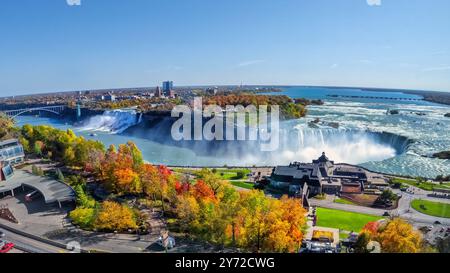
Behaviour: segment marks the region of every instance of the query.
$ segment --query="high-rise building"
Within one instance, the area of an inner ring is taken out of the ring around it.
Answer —
[[[169,95],[170,91],[173,90],[173,81],[167,81],[163,82],[163,91],[165,95]]]
[[[158,86],[157,85],[155,93],[155,97],[162,97],[163,95],[161,88]]]

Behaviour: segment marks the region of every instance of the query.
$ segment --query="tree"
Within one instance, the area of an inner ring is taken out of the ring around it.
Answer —
[[[271,212],[274,213],[271,209],[271,200],[266,197],[262,191],[253,190],[242,195],[242,200],[243,208],[239,216],[240,223],[239,224],[239,233],[240,235],[237,239],[238,245],[259,252],[261,251],[266,240],[270,230],[269,225],[270,220],[269,216]]]
[[[114,172],[114,175],[117,181],[116,186],[117,191],[121,193],[126,193],[137,194],[141,193],[142,190],[141,183],[140,179],[137,173],[136,173],[131,169],[126,168],[128,169],[119,169]]]
[[[356,253],[367,253],[369,252],[367,248],[367,246],[372,239],[373,235],[370,231],[366,230],[363,229],[361,233],[359,234],[354,246],[354,249]]]
[[[11,134],[13,130],[14,124],[14,120],[10,118],[3,113],[0,113],[0,140],[7,139],[8,137],[12,137]]]
[[[362,230],[365,231],[366,231],[372,236],[376,236],[378,232],[378,230],[380,226],[378,222],[369,222],[364,226]]]
[[[191,231],[195,232],[199,225],[199,215],[200,207],[196,199],[192,196],[179,196],[176,208],[176,213],[178,217],[181,231],[186,232]]]
[[[65,183],[63,182],[65,182],[65,178],[63,174],[60,169],[57,169],[56,172],[57,178],[58,176],[58,181]]]
[[[74,186],[74,188],[76,195],[76,202],[79,207],[88,208],[94,208],[96,205],[96,201],[91,197],[86,194],[83,188],[83,185],[79,184],[78,184]]]
[[[240,194],[232,187],[226,185],[221,188],[221,192],[218,194],[220,199],[218,203],[219,208],[221,213],[219,217],[225,221],[226,225],[224,229],[224,233],[227,237],[223,238],[222,244],[224,244],[226,239],[230,238],[232,246],[236,246],[236,237],[238,234],[238,215],[242,207],[240,200]]]
[[[245,171],[241,170],[238,170],[237,172],[236,179],[243,179],[245,176]]]
[[[205,168],[204,167],[201,171],[197,172],[197,176],[199,180],[201,180],[206,184],[213,190],[214,194],[217,194],[223,184],[221,179],[213,172],[209,169]]]
[[[79,227],[87,229],[91,228],[95,219],[95,209],[93,208],[79,207],[74,210],[70,212],[69,216],[75,224],[81,226]]]
[[[71,175],[67,177],[66,182],[67,183],[73,187],[80,185],[80,187],[81,185],[84,189],[86,185],[86,179],[81,176],[73,175]]]
[[[137,229],[138,227],[135,220],[135,217],[131,209],[118,203],[110,201],[106,201],[102,203],[102,204],[97,216],[95,220],[95,228],[106,231],[125,231],[129,229]]]
[[[196,199],[202,201],[214,201],[216,200],[214,192],[211,188],[211,187],[201,180],[200,180],[196,182],[196,183],[193,187],[193,193]]]
[[[392,253],[416,253],[420,251],[422,246],[422,237],[419,232],[415,231],[411,225],[400,218],[397,218],[388,222],[385,227],[379,227],[378,233],[375,237],[375,240],[379,242],[381,246],[383,252]]]
[[[395,194],[389,189],[385,189],[387,190],[384,190],[380,196],[380,199],[385,202],[388,201],[393,201],[397,198]]]
[[[279,244],[279,249],[284,251],[291,252],[298,251],[303,238],[302,228],[306,225],[306,221],[305,216],[307,212],[302,206],[299,200],[283,196],[279,202],[281,203],[281,218],[280,220],[287,224],[287,233],[283,234],[286,237],[284,245]],[[277,229],[274,229],[275,234]]]
[[[141,168],[144,163],[142,152],[137,148],[136,144],[130,141],[127,144],[130,150],[130,152],[133,162],[133,168],[136,172],[137,171]]]
[[[41,156],[42,156],[44,147],[44,143],[41,141],[36,141],[34,144],[34,148],[33,150],[36,155]]]
[[[23,147],[25,153],[31,153],[32,151],[31,149],[29,140],[25,138],[22,135],[21,137],[20,135],[19,140]]]
[[[32,174],[36,175],[40,175],[38,173],[38,169],[36,165],[32,165]]]

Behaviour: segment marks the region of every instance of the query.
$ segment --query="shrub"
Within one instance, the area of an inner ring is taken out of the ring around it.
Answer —
[[[95,218],[95,209],[93,208],[88,208],[80,207],[70,212],[69,216],[75,224],[80,226],[82,228],[87,228],[85,229],[91,228]]]
[[[237,172],[236,178],[238,179],[241,179],[245,177],[245,171],[241,170],[240,170],[238,171]]]

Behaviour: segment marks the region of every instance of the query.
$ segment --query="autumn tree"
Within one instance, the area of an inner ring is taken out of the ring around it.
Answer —
[[[110,201],[106,201],[102,203],[102,204],[97,217],[95,221],[95,227],[100,230],[109,231],[125,231],[129,229],[134,229],[138,228],[137,223],[136,225],[135,217],[132,210],[126,206],[120,204],[115,202]]]
[[[252,249],[253,251],[260,252],[269,234],[270,230],[269,221],[273,220],[270,214],[274,212],[271,209],[271,200],[266,197],[262,191],[253,190],[242,195],[242,205],[243,207],[239,216],[239,233],[240,235],[237,239],[238,245],[248,249]]]
[[[213,190],[214,194],[216,194],[219,192],[220,188],[223,184],[221,179],[218,177],[216,173],[207,168],[203,168],[203,169],[196,173],[197,176],[199,180],[201,180],[206,184]]]
[[[120,193],[124,193],[137,194],[141,193],[142,189],[140,178],[137,173],[132,170],[132,169],[127,168],[125,169],[119,169],[114,172],[114,176],[116,180],[115,183],[115,187],[117,192]]]
[[[413,229],[412,225],[403,220],[399,218],[389,221],[384,227],[380,227],[376,240],[381,244],[382,252],[393,253],[416,253],[421,251],[422,245],[422,238],[421,234]]]
[[[187,232],[191,231],[196,233],[199,226],[199,217],[200,207],[197,201],[193,196],[187,195],[182,195],[178,197],[177,207],[175,211],[178,217],[178,221],[181,231]]]

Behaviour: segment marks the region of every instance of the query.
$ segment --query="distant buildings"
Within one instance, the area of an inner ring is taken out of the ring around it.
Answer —
[[[108,101],[112,102],[116,101],[116,96],[111,92],[109,92],[109,93],[105,95],[101,95],[96,98],[98,100],[104,101]]]
[[[111,93],[108,93],[108,94],[104,96],[104,100],[107,101],[114,102],[116,100],[116,96]]]
[[[155,97],[161,98],[162,96],[163,98],[163,93],[161,87],[157,86],[156,89],[155,93]]]
[[[173,88],[173,81],[167,81],[163,82],[163,92],[164,96],[171,98],[174,98],[176,96],[174,91]]]
[[[163,91],[166,95],[167,94],[172,90],[173,90],[173,81],[167,81],[163,82]]]
[[[206,91],[207,94],[212,95],[216,95],[218,92],[218,88],[207,88]]]

